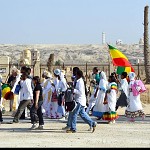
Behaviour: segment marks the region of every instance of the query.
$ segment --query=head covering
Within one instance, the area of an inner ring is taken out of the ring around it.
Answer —
[[[65,74],[61,71],[59,75],[61,80],[63,80],[65,78]]]
[[[44,70],[43,73],[43,75],[46,75],[47,74],[47,70]]]
[[[54,72],[55,75],[60,75],[61,72],[60,69],[55,69]]]
[[[17,72],[19,70],[14,66],[13,65],[11,72]]]
[[[52,78],[52,74],[51,73],[47,71],[46,75],[48,78]]]
[[[107,80],[105,72],[101,71],[100,78],[100,79],[104,79],[106,82]]]
[[[128,75],[130,80],[135,80],[135,79],[136,76],[134,72],[130,72]]]
[[[65,70],[61,70],[61,71],[65,76],[66,71]]]

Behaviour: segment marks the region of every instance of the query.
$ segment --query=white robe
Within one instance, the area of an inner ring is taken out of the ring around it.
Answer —
[[[51,118],[56,119],[57,118],[61,118],[61,114],[60,116],[57,112],[58,106],[58,101],[54,101],[53,103],[51,100],[50,107],[50,113],[48,117]],[[53,82],[55,86],[54,88],[52,85],[52,93],[54,93],[55,89],[57,91],[59,83],[59,81],[57,77]]]
[[[109,82],[108,89],[110,89],[110,93],[107,93],[108,107],[109,110],[107,111],[111,111],[115,112],[116,103],[117,99],[117,93],[115,89],[111,89],[111,85],[114,84],[118,85],[114,82],[110,83]]]
[[[50,105],[51,95],[52,87],[50,79],[46,79],[45,84],[44,82],[43,93],[43,107],[45,110],[45,114],[43,114],[48,116],[50,113]]]
[[[19,91],[19,95],[14,95],[14,98],[13,107],[16,111],[17,110],[20,102],[20,93]],[[20,80],[21,76],[21,74],[19,74],[16,76],[16,80],[13,87],[11,91],[14,93],[15,89],[17,85]]]
[[[119,89],[122,89],[127,97],[128,99],[128,83],[126,79],[126,78],[122,79],[121,80],[121,88]]]
[[[99,83],[99,87],[97,88],[99,88],[98,94],[95,105],[93,111],[94,112],[106,112],[107,110],[107,105],[105,105],[103,104],[105,96],[108,83],[106,80],[102,79],[101,79]],[[99,89],[105,89],[103,90],[105,91],[101,90]]]
[[[128,105],[126,109],[127,111],[131,112],[135,112],[139,110],[143,110],[142,105],[140,99],[140,94],[137,96],[133,96],[133,92],[131,92],[129,90],[128,98]],[[131,80],[133,81],[130,81],[128,88],[128,90],[130,89],[132,84],[133,84],[135,80]]]

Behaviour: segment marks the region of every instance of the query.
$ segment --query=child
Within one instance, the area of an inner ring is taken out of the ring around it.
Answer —
[[[94,106],[96,102],[96,97],[95,99],[94,95],[96,91],[97,83],[96,85],[96,80],[95,79],[90,82],[92,88],[91,95],[89,102],[89,106],[87,107],[86,112],[86,113],[90,114],[89,113],[92,109]]]
[[[105,112],[102,119],[105,120],[107,120],[109,124],[110,123],[115,123],[115,121],[118,117],[118,116],[115,110],[117,97],[117,85],[116,80],[114,76],[109,76],[109,81],[108,90],[106,91],[107,95],[106,93],[104,104],[107,105],[107,112]],[[106,101],[107,98],[107,103]]]

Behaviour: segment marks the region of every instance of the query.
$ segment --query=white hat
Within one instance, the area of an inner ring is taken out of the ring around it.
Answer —
[[[13,65],[11,72],[17,72],[18,69],[14,66]]]
[[[54,72],[55,75],[60,75],[61,72],[60,69],[55,69]]]

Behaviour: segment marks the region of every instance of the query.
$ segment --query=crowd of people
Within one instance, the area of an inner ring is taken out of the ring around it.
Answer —
[[[42,79],[38,76],[31,76],[31,69],[25,66],[24,66],[19,70],[13,67],[12,73],[9,77],[7,83],[11,88],[11,92],[15,95],[10,97],[10,111],[12,111],[15,102],[16,113],[15,111],[13,122],[18,123],[21,116],[27,108],[30,112],[31,124],[32,124],[31,129],[43,129],[44,125],[44,117],[52,119],[59,119],[63,120],[67,119],[67,123],[63,130],[66,130],[67,133],[73,133],[77,131],[76,125],[78,114],[83,120],[83,121],[89,125],[89,129],[87,130],[94,132],[98,123],[90,118],[91,115],[97,117],[97,120],[103,120],[108,121],[109,124],[114,123],[118,117],[117,111],[119,107],[126,107],[125,112],[126,117],[129,118],[129,121],[135,121],[135,117],[140,116],[144,120],[145,116],[140,99],[140,92],[136,96],[132,88],[136,80],[136,76],[134,72],[129,73],[123,72],[121,76],[118,76],[114,71],[107,79],[105,71],[99,71],[97,67],[93,68],[92,78],[90,82],[90,88],[89,92],[86,84],[83,73],[78,67],[74,67],[71,79],[71,82],[67,82],[64,70],[56,69],[51,73],[45,70],[42,75]],[[0,97],[2,97],[1,92],[2,94],[2,76],[0,76]],[[2,113],[2,106],[0,112],[0,122],[4,121],[3,120]],[[138,91],[141,91],[140,86],[138,86]]]

